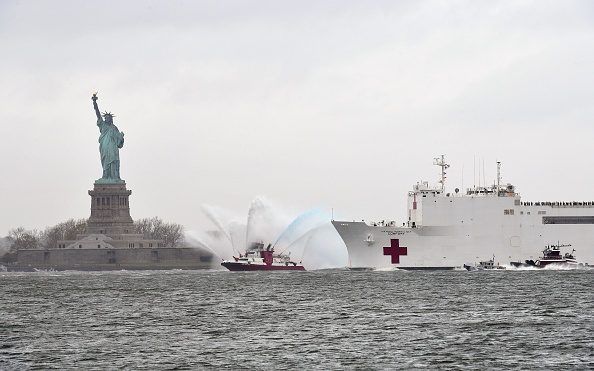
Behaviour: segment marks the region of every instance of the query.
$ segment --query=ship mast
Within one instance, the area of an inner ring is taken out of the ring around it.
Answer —
[[[501,173],[500,175],[501,162],[497,161],[497,189],[496,194],[498,198],[500,195]]]
[[[439,158],[434,158],[434,160],[433,164],[441,167],[441,178],[439,181],[442,190],[445,190],[445,186],[446,174],[445,170],[449,168],[451,166],[445,163],[444,155],[440,155],[442,156]]]

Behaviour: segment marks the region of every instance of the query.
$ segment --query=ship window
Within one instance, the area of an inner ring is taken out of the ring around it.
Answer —
[[[100,243],[97,247],[97,248],[101,248],[101,247]]]
[[[530,215],[530,212],[527,212],[527,215]]]

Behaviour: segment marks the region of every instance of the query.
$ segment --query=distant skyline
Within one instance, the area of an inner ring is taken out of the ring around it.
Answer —
[[[162,1],[6,1],[0,2],[0,118],[3,124],[0,205],[0,238],[16,227],[41,230],[72,218],[89,218],[92,183],[101,176],[96,119],[90,97],[97,90],[100,109],[115,113],[114,123],[125,133],[125,146],[120,150],[121,176],[132,191],[130,206],[134,220],[154,216],[183,225],[190,234],[218,228],[202,210],[206,204],[246,222],[250,204],[260,196],[275,206],[287,222],[310,209],[322,209],[337,219],[406,221],[406,193],[422,179],[436,185],[440,169],[431,163],[442,153],[449,164],[446,191],[496,181],[496,160],[502,163],[502,181],[513,183],[524,201],[593,201],[592,149],[594,106],[594,4],[590,1],[545,2],[539,1],[203,1],[174,3]]]

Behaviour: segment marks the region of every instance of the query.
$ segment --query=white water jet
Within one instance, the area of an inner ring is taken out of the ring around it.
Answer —
[[[217,231],[197,232],[191,232],[192,237],[200,246],[204,246],[225,261],[244,252],[252,242],[261,242],[265,244],[274,242],[276,252],[289,253],[294,261],[301,261],[308,270],[345,267],[348,260],[346,249],[342,240],[330,222],[330,214],[319,208],[309,210],[293,218],[275,208],[268,200],[260,196],[251,201],[246,221],[242,222],[240,218],[236,217],[224,219],[222,215],[231,215],[224,210],[212,206],[202,205],[202,209],[217,228]]]
[[[308,238],[304,247],[303,260],[303,265],[309,270],[336,268],[343,268],[347,266],[348,260],[348,254],[343,241],[333,225],[329,221],[308,232]]]
[[[247,245],[246,236],[247,227],[246,224],[242,223],[238,220],[231,220],[228,225],[229,233],[234,253],[240,254],[244,252]]]
[[[277,237],[286,227],[290,219],[281,215],[272,205],[272,204],[262,197],[260,195],[252,202],[248,211],[248,215],[246,231],[246,240],[247,244],[257,241],[272,243]]]
[[[328,213],[321,209],[310,209],[300,215],[289,224],[289,225],[278,238],[275,242],[273,246],[282,246],[289,247],[298,239],[305,235],[310,231],[326,223],[328,223],[331,217]]]
[[[231,256],[233,253],[232,246],[224,234],[217,230],[218,231],[187,231],[185,237],[187,242],[192,246],[205,249],[211,252],[222,260],[224,257]]]
[[[201,207],[203,211],[210,220],[216,225],[219,230],[220,231],[232,242],[231,238],[228,232],[223,223],[220,219],[219,213],[216,212],[215,207],[209,205],[203,204]]]

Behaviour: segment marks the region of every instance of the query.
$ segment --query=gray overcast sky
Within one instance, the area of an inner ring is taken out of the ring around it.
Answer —
[[[206,204],[246,218],[251,203],[259,196],[293,217],[312,208],[333,209],[335,219],[406,220],[406,194],[417,181],[437,182],[439,169],[432,165],[433,158],[444,153],[450,165],[447,189],[465,188],[480,183],[495,181],[495,161],[501,161],[503,180],[515,184],[525,201],[550,201],[594,200],[592,166],[594,63],[594,1],[145,1],[8,1],[0,1],[0,119],[2,123],[0,214],[0,236],[19,226],[38,230],[74,218],[87,218],[91,212],[88,191],[101,173],[97,139],[99,134],[90,96],[99,90],[99,108],[116,113],[115,124],[127,135],[121,154],[121,176],[133,192],[130,202],[133,219],[156,216],[198,231],[217,229],[201,208]]]

